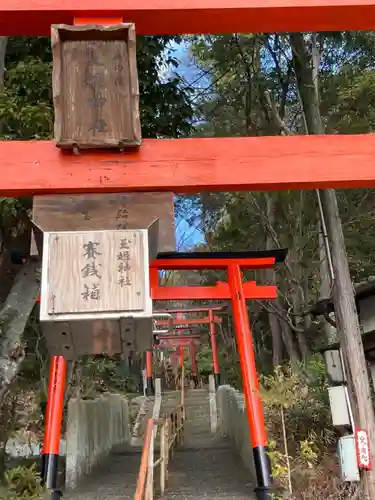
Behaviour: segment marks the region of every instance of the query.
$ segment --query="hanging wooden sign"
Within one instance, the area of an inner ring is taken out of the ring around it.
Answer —
[[[157,222],[146,230],[135,230],[48,232],[43,234],[43,255],[40,318],[50,354],[73,358],[83,354],[111,354],[142,351],[152,346],[152,303],[149,286],[149,262],[157,255]]]
[[[78,26],[62,25],[53,25],[51,34],[53,61],[53,92],[55,115],[54,133],[57,147],[78,150],[97,148],[107,148],[124,149],[138,147],[141,143],[141,130],[139,112],[139,95],[136,56],[136,38],[134,24],[121,24],[113,26],[85,25]]]

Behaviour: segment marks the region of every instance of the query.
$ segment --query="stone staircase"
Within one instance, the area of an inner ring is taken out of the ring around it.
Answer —
[[[180,406],[181,399],[181,395],[180,391],[175,390],[177,391],[171,391],[163,392],[162,395],[162,402],[161,406],[160,417],[165,417],[163,416],[170,414],[179,404]]]
[[[185,441],[195,441],[200,439],[210,433],[210,417],[209,394],[207,389],[188,389],[185,393],[185,410],[186,416],[184,433]],[[172,412],[180,403],[181,399],[180,391],[168,391],[163,394],[162,399],[162,403],[160,415],[161,417]]]
[[[185,400],[185,412],[186,416],[184,432],[184,447],[195,447],[196,445],[202,448],[203,443],[210,441],[211,436],[210,415],[209,396],[208,389],[194,389],[186,391]]]
[[[231,447],[230,442],[211,432],[210,402],[208,389],[192,389],[185,392],[185,409],[186,417],[184,431],[184,441],[177,449],[174,457],[170,464],[170,477],[166,493],[165,500],[205,500],[212,497],[218,500],[244,500],[255,499],[248,471],[244,467],[240,460]],[[163,412],[172,411],[179,403],[180,392],[174,394],[169,392],[163,395]]]
[[[255,500],[251,481],[252,476],[242,463],[232,447],[230,441],[211,433],[209,393],[207,389],[192,389],[185,392],[185,405],[186,415],[184,435],[184,442],[178,446],[170,463],[169,483],[163,500],[206,500],[211,497],[217,500]],[[123,446],[114,449],[108,461],[77,492],[68,492],[63,496],[68,500],[133,500],[140,463],[141,447]],[[160,416],[171,413],[180,403],[180,391],[168,391],[163,394]],[[152,415],[153,399],[151,397],[147,404],[142,401],[139,418],[133,431],[138,434],[143,422]],[[154,446],[158,449],[158,438]]]

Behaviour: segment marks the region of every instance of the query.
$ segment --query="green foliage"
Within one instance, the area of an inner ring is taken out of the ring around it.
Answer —
[[[19,61],[9,68],[6,74],[4,94],[0,100],[0,119],[3,124],[3,130],[4,138],[9,139],[28,139],[49,138],[51,135],[53,120],[53,112],[51,94],[51,64],[43,62],[39,57],[34,58],[28,57],[27,59]]]
[[[2,132],[5,139],[44,139],[52,136],[53,118],[52,89],[51,85],[52,57],[49,38],[39,37],[9,38],[6,62],[5,86],[0,97],[0,118],[3,128]],[[190,131],[193,112],[189,101],[190,89],[181,85],[181,80],[176,72],[166,79],[161,76],[163,68],[166,72],[178,66],[178,62],[171,47],[171,42],[180,43],[180,38],[156,37],[137,37],[137,58],[140,88],[140,109],[143,137],[175,137],[186,134]]]
[[[275,367],[273,375],[267,376],[262,376],[261,381],[263,390],[262,394],[266,405],[269,421],[276,427],[271,429],[273,436],[280,422],[277,416],[281,407],[284,409],[288,432],[297,440],[306,440],[312,428],[318,433],[322,448],[330,441],[332,434],[327,427],[329,420],[329,405],[324,363],[320,357],[312,357],[306,366],[301,366],[301,370],[296,372],[289,366]]]
[[[36,464],[34,464],[29,467],[25,466],[20,466],[10,469],[6,474],[6,485],[7,491],[5,500],[40,500],[42,496],[42,488],[40,485],[40,478],[38,473]]]
[[[324,363],[320,357],[313,357],[306,366],[301,366],[301,371],[294,372],[290,366],[276,367],[272,375],[261,377],[262,387],[262,396],[264,401],[266,420],[269,434],[271,438],[270,455],[273,473],[277,484],[281,490],[291,489],[301,492],[300,482],[304,476],[304,486],[308,487],[310,478],[306,471],[315,471],[319,463],[325,459],[328,450],[334,441],[334,433],[328,425],[330,421],[330,411],[327,396],[327,388],[325,380]]]
[[[287,263],[276,270],[276,276],[271,276],[266,272],[250,272],[245,274],[247,279],[255,279],[259,282],[276,281],[279,291],[279,303],[281,314],[277,318],[284,331],[278,333],[275,325],[270,326],[270,315],[277,314],[265,303],[248,305],[254,323],[253,330],[257,358],[265,372],[272,366],[274,339],[281,336],[281,360],[305,358],[326,336],[323,323],[312,325],[305,313],[321,296],[321,256],[318,239],[318,206],[315,192],[285,192],[278,193],[243,193],[207,194],[200,200],[203,212],[202,224],[209,249],[230,251],[281,247],[289,250]],[[254,136],[306,133],[301,106],[289,35],[270,34],[236,35],[200,36],[192,38],[192,52],[203,76],[196,94],[197,112],[200,122],[195,134],[210,136]],[[319,83],[320,110],[327,133],[361,133],[373,131],[375,120],[375,82],[373,60],[375,51],[374,34],[370,32],[304,34],[304,40],[310,68],[312,64],[312,48],[315,38],[319,57]],[[357,282],[375,274],[373,270],[374,222],[373,189],[363,190],[341,190],[337,192],[352,278]],[[213,282],[220,278],[218,273],[206,273],[206,279]]]

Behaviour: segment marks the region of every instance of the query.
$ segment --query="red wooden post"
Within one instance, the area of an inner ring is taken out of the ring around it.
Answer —
[[[192,379],[196,388],[198,385],[198,371],[196,355],[196,347],[194,343],[191,343],[190,347],[190,351],[192,367]]]
[[[54,356],[51,360],[50,376],[49,381],[48,396],[46,414],[46,423],[42,461],[43,465],[42,474],[42,480],[48,490],[57,490],[57,480],[58,460],[60,447],[62,416],[63,418],[65,387],[66,369],[67,361],[61,356]],[[60,492],[54,491],[53,496],[57,498],[62,496]]]
[[[181,344],[180,347],[180,352],[179,350],[180,358],[180,368],[182,369],[184,365],[184,348]],[[177,321],[181,320],[182,318],[182,314],[180,311],[176,316]],[[179,329],[177,330],[180,337],[182,337],[182,329]]]
[[[180,347],[180,358],[179,356],[180,364],[180,368],[182,369],[184,365],[184,348],[181,344]]]
[[[265,427],[263,407],[260,395],[260,388],[256,368],[253,344],[245,298],[243,291],[242,277],[240,266],[236,264],[230,264],[228,267],[228,279],[232,294],[233,316],[243,384],[248,421],[249,428],[253,451],[257,483],[255,490],[256,494],[258,500],[267,500],[271,499],[271,491],[272,483],[270,463],[267,453],[267,437]]]
[[[221,384],[220,369],[217,349],[216,332],[216,328],[214,318],[214,313],[210,308],[209,313],[210,336],[211,342],[212,354],[213,366],[213,370],[215,381],[215,386],[217,387]]]
[[[153,354],[152,350],[147,350],[146,353],[146,395],[151,397],[154,393],[153,378]]]
[[[47,443],[49,442],[49,438],[50,424],[52,403],[53,385],[52,383],[53,375],[55,371],[55,366],[58,358],[59,357],[55,356],[51,358],[47,399],[47,403],[45,411],[44,424],[44,435],[43,446],[41,456],[41,484],[44,485],[45,484],[47,469],[47,463],[45,453],[46,455]]]

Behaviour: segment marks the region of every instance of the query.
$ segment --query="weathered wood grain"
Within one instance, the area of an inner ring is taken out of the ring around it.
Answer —
[[[133,312],[145,310],[145,250],[145,245],[144,232],[138,231],[103,231],[99,232],[53,233],[48,234],[48,270],[43,268],[43,272],[48,272],[48,315],[93,313]]]
[[[155,220],[159,221],[158,225],[159,229],[158,236],[159,251],[172,251],[176,249],[174,217],[174,202],[173,193],[126,193],[120,194],[92,195],[88,194],[71,196],[66,195],[38,196],[34,197],[32,220],[44,231],[73,231],[127,229],[147,229]]]
[[[51,35],[53,59],[53,92],[55,112],[55,139],[58,147],[70,149],[75,148],[81,149],[106,148],[123,149],[140,146],[141,136],[139,110],[139,91],[136,61],[135,31],[133,23],[107,27],[94,25],[75,26],[61,25],[53,25]]]

